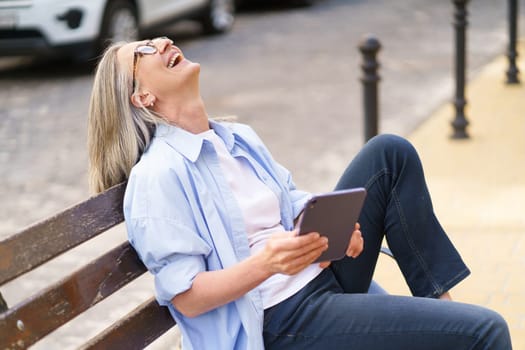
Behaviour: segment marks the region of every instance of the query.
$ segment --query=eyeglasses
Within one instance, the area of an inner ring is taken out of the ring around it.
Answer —
[[[137,46],[134,51],[133,69],[132,92],[136,91],[135,90],[136,84],[136,74],[138,59],[139,55],[141,57],[145,55],[152,55],[157,53],[158,51],[157,47],[156,47],[152,41],[151,41],[146,44],[142,44]]]

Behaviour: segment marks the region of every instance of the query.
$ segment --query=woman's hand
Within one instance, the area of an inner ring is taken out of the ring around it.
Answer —
[[[291,275],[298,273],[312,263],[328,248],[327,239],[314,232],[298,236],[297,231],[274,233],[268,240],[264,249],[257,253],[252,255],[238,263],[224,269],[200,272],[195,277],[190,289],[175,296],[171,301],[177,310],[188,317],[194,317],[230,302],[238,299],[276,273]]]
[[[354,258],[358,257],[362,252],[364,248],[364,240],[361,233],[360,228],[360,224],[356,223],[349,242],[346,253],[347,256]],[[325,262],[320,262],[319,266],[322,268],[326,268],[330,265],[331,261],[323,261]]]
[[[303,235],[298,235],[296,230],[292,231],[273,234],[268,240],[264,249],[261,253],[267,269],[269,273],[273,274],[278,273],[282,273],[288,275],[296,274],[314,262],[328,247],[328,241],[326,237],[322,237],[319,233],[313,232]]]
[[[281,273],[291,275],[298,273],[316,260],[328,247],[328,239],[315,232],[297,236],[297,231],[274,233],[268,240],[263,250],[232,266],[221,270],[205,271],[198,273],[193,281],[191,288],[186,291],[175,296],[172,301],[173,305],[182,313],[188,317],[194,317],[217,307],[238,299],[254,288],[275,273]],[[355,257],[359,255],[363,249],[363,243],[361,233],[357,224],[356,229],[353,233],[346,254]],[[321,265],[327,267],[330,263],[324,261]]]
[[[346,253],[346,255],[351,257],[353,258],[357,258],[362,252],[364,248],[364,240],[362,236],[362,234],[360,230],[360,224],[356,222],[355,227],[355,228],[351,236],[351,237]]]

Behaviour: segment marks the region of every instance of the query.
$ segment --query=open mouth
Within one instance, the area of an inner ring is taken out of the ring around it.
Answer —
[[[172,68],[174,67],[181,62],[184,58],[183,54],[179,52],[177,52],[173,54],[168,62],[167,68]]]

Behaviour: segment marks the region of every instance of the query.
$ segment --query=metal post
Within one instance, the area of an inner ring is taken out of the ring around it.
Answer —
[[[454,102],[456,113],[455,118],[452,122],[453,132],[452,138],[457,139],[463,139],[469,137],[466,131],[466,128],[469,123],[465,117],[464,110],[467,103],[465,96],[466,53],[466,28],[468,23],[467,20],[467,11],[466,6],[469,0],[452,0],[455,6],[454,22],[455,32],[455,46],[456,54],[455,65],[456,87],[456,92]]]
[[[363,87],[364,127],[364,138],[366,143],[371,138],[378,134],[378,83],[380,79],[378,72],[379,64],[376,58],[377,54],[381,47],[380,43],[376,38],[369,36],[360,43],[359,48],[363,57],[363,61],[361,66],[363,73],[361,80]]]
[[[507,54],[509,63],[509,67],[506,73],[507,77],[506,84],[518,84],[519,80],[518,76],[519,70],[516,64],[516,59],[518,55],[516,47],[517,35],[517,24],[518,4],[517,0],[508,0],[508,11],[509,33],[509,39],[508,50]]]

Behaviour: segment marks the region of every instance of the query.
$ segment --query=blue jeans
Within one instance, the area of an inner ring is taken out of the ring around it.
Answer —
[[[264,340],[267,349],[353,349],[426,349],[479,349],[506,350],[511,349],[510,337],[506,323],[500,315],[483,307],[434,299],[453,287],[470,273],[435,217],[418,155],[408,141],[392,135],[381,135],[369,141],[346,169],[335,189],[366,187],[368,194],[359,220],[365,243],[364,252],[356,259],[346,257],[333,263],[298,293],[265,311],[264,320]],[[383,237],[385,237],[414,297],[367,294],[374,271]]]

